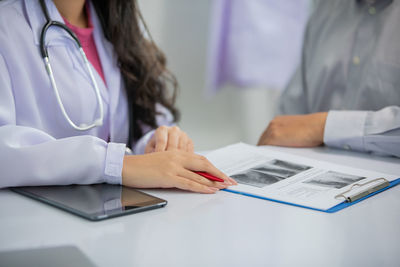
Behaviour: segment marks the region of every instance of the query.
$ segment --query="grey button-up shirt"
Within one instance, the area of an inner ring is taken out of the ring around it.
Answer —
[[[368,152],[372,152],[400,157],[400,1],[382,0],[351,1],[347,0],[324,0],[318,2],[306,29],[301,63],[281,98],[279,113],[284,114],[303,114],[324,111],[329,111],[324,134],[324,143],[329,146]]]

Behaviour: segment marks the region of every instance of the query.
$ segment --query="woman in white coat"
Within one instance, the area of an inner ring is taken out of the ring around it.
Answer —
[[[174,187],[204,193],[213,193],[235,182],[218,170],[203,157],[193,153],[193,144],[186,134],[173,125],[178,113],[173,105],[175,96],[175,79],[165,68],[165,59],[154,43],[144,37],[140,13],[134,0],[103,1],[67,0],[15,0],[0,2],[0,168],[1,172],[0,187],[32,185],[49,185],[105,183],[120,184],[138,188],[161,187]],[[65,23],[80,41],[89,61],[86,67],[75,38],[59,25],[52,26],[42,35],[43,26],[50,20]],[[224,183],[211,182],[192,171],[204,171],[225,179]],[[167,84],[174,85],[173,97],[168,97]],[[43,58],[47,54],[52,70],[45,66]],[[134,155],[127,155],[127,146],[132,149]]]

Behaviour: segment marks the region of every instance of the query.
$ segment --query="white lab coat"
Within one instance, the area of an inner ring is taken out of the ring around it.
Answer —
[[[94,26],[94,38],[105,77],[106,85],[94,68],[92,69],[99,87],[104,107],[104,121],[102,126],[85,131],[77,131],[70,126],[62,115],[45,69],[39,46],[41,29],[46,21],[38,1],[24,0],[0,2],[0,168],[1,172],[0,187],[28,185],[85,184],[106,182],[116,184],[121,183],[122,164],[129,132],[127,103],[122,79],[111,44],[104,37],[95,11],[91,5],[92,22]],[[91,123],[99,116],[98,105],[91,81],[74,41],[59,28],[53,27],[47,32],[46,43],[61,98],[69,116],[76,124]],[[135,145],[135,153],[141,153],[152,134],[151,128]],[[46,0],[51,19],[64,22],[52,1]],[[156,118],[159,124],[168,125],[171,121],[171,114]],[[106,142],[109,136],[112,142]]]

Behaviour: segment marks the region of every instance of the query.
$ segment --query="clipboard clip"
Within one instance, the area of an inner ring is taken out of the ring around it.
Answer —
[[[347,190],[335,196],[336,199],[340,197],[344,198],[346,202],[353,202],[377,191],[389,186],[390,184],[388,180],[384,178],[376,178],[378,179],[371,180],[365,183],[360,184],[358,183],[354,184]],[[350,195],[346,195],[349,193],[354,189],[358,188],[367,186],[365,190],[358,191],[355,193]],[[370,187],[369,187],[366,185],[375,184],[373,183],[377,183],[377,184]]]

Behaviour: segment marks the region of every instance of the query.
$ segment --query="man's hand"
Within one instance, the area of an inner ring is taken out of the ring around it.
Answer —
[[[273,119],[263,133],[259,140],[258,145],[270,145],[294,147],[315,147],[323,144],[324,129],[328,112],[319,112],[321,113],[316,113],[304,115],[294,115],[278,116]]]

